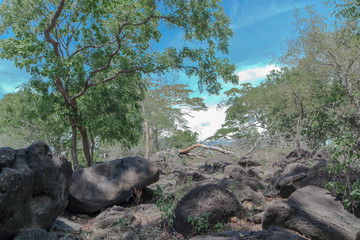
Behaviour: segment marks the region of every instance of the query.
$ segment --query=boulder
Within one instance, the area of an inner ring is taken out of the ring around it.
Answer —
[[[208,218],[209,228],[213,229],[214,225],[218,223],[227,223],[231,217],[235,216],[239,218],[244,218],[246,214],[246,211],[233,194],[219,185],[215,184],[209,184],[202,186],[196,187],[189,191],[178,203],[174,212],[173,227],[176,231],[186,236],[188,236],[194,233],[192,224],[189,221],[189,219],[194,219],[197,217],[201,218],[208,214]]]
[[[283,198],[287,198],[300,187],[301,181],[306,178],[309,167],[299,163],[292,163],[287,166],[283,172],[283,173],[276,177],[269,183],[264,192],[264,196],[269,197],[279,196]]]
[[[73,181],[70,187],[69,202],[67,209],[73,212],[82,213],[93,213],[98,211],[103,208],[119,203],[123,202],[133,195],[134,190],[140,190],[153,183],[159,180],[159,170],[157,165],[141,157],[126,157],[128,158],[119,159],[99,164],[74,172],[72,176]]]
[[[255,160],[250,157],[242,157],[238,162],[239,165],[243,167],[259,166],[260,166],[260,164],[258,160]]]
[[[280,226],[294,230],[314,240],[355,240],[360,239],[360,220],[346,211],[341,203],[331,196],[330,192],[325,189],[314,186],[309,186],[299,189],[291,195],[289,199],[285,200],[278,200],[270,203],[265,211],[262,221],[262,226],[265,230],[273,226]]]
[[[45,143],[40,141],[34,143],[27,148],[15,150],[10,148],[0,148],[0,239],[9,239],[21,229],[26,228],[41,228],[49,230],[52,226],[55,220],[64,210],[67,204],[69,187],[71,183],[71,177],[72,171],[71,164],[64,156],[54,157],[49,146]]]
[[[202,175],[197,172],[181,172],[179,175],[179,184],[184,184],[188,182],[189,180],[192,181],[197,182],[202,181],[208,178]]]
[[[328,170],[326,169],[327,165],[327,161],[323,160],[313,167],[307,172],[307,176],[301,181],[300,186],[300,187],[304,187],[310,185],[317,186],[321,188],[324,188],[326,184],[330,181],[335,180],[335,178],[334,174],[330,174]]]
[[[216,155],[207,159],[206,158],[205,165],[199,167],[199,169],[200,173],[205,172],[209,174],[218,173],[222,173],[224,172],[224,168],[232,162],[233,156],[221,154],[222,155]]]
[[[312,157],[313,154],[307,150],[305,149],[301,149],[298,151],[299,150],[294,150],[287,155],[286,158],[303,158],[307,159]]]
[[[229,165],[224,168],[224,178],[232,178],[236,180],[240,180],[243,179],[248,176],[248,172],[242,167],[239,165]]]
[[[231,191],[237,198],[240,202],[249,201],[253,203],[254,205],[258,206],[262,206],[266,204],[266,202],[262,193],[261,192],[257,192],[249,186],[244,184],[243,182],[239,182],[233,179],[225,178],[221,180],[220,185],[225,188]]]

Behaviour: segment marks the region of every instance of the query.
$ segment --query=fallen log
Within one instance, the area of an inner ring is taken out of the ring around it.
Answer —
[[[223,149],[218,147],[205,145],[201,143],[197,143],[199,144],[195,144],[185,149],[180,149],[179,152],[180,155],[189,155],[190,151],[194,149],[199,147],[202,148],[210,150],[212,150],[220,152],[224,154],[230,154],[235,156],[239,158],[241,157],[237,154],[233,152],[229,151]]]

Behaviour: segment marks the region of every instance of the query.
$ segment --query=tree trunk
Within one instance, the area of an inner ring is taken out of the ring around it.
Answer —
[[[86,127],[81,126],[77,126],[78,129],[81,135],[82,139],[83,146],[83,150],[87,166],[92,166],[93,164],[93,159],[91,155],[90,145],[87,132],[85,128]]]
[[[142,101],[142,112],[144,120],[143,121],[143,125],[145,136],[146,150],[145,154],[145,158],[148,159],[150,154],[150,144],[149,129],[148,122],[146,118],[146,112],[145,103],[146,102]]]
[[[296,128],[296,136],[295,138],[296,150],[298,154],[299,157],[301,153],[300,135],[301,130],[300,132],[300,130],[302,117],[301,114],[298,118]]]
[[[77,137],[76,122],[70,115],[69,118],[72,130],[72,142],[71,153],[71,157],[74,166],[78,166],[79,164],[77,154]]]
[[[90,133],[91,145],[91,149],[90,153],[92,161],[94,161],[94,157],[95,143],[94,137],[90,128]]]

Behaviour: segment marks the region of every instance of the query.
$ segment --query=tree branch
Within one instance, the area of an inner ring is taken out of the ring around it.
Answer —
[[[45,38],[47,42],[53,45],[54,51],[56,56],[60,57],[59,47],[59,43],[50,36],[50,33],[56,26],[57,21],[59,17],[65,6],[65,0],[61,0],[58,7],[56,12],[51,21],[50,25],[45,29],[44,34]]]

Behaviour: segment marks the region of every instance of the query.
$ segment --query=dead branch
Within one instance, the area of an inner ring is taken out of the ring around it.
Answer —
[[[212,146],[208,146],[200,143],[197,144],[193,145],[185,149],[179,150],[179,154],[182,155],[188,155],[190,151],[194,149],[199,147],[202,148],[210,150],[212,150],[220,152],[224,154],[230,154],[235,156],[239,158],[241,157],[237,154],[233,152],[225,150],[221,148]]]
[[[245,155],[248,155],[255,150],[258,145],[259,147],[259,145],[264,139],[263,138],[259,138],[254,145]]]

